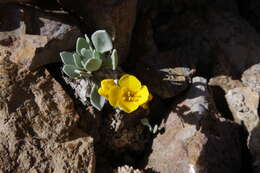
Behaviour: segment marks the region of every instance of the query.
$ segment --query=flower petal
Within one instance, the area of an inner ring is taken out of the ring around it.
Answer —
[[[127,113],[130,113],[138,109],[139,105],[135,102],[131,102],[125,101],[122,99],[120,99],[119,103],[119,107],[124,111]]]
[[[101,88],[105,89],[103,90],[108,90],[112,88],[112,87],[116,85],[117,84],[115,84],[113,79],[104,79],[106,80],[102,80],[101,83]]]
[[[107,98],[108,97],[108,93],[102,88],[99,88],[98,90],[98,94]]]
[[[113,107],[117,107],[118,105],[118,103],[121,98],[122,93],[120,88],[117,86],[115,86],[111,88],[109,94],[108,98],[109,102]]]
[[[138,91],[141,87],[141,83],[135,76],[127,74],[123,75],[119,80],[119,86],[121,87],[125,87],[131,90],[132,91]]]
[[[105,97],[108,98],[111,87],[112,88],[116,86],[116,84],[115,84],[113,79],[104,79],[106,80],[102,80],[101,83],[101,88],[98,89],[98,92],[100,95]]]
[[[146,85],[143,85],[141,89],[135,94],[136,95],[134,96],[138,98],[137,103],[139,105],[141,105],[147,102],[148,102],[149,98],[149,93],[148,89]]]

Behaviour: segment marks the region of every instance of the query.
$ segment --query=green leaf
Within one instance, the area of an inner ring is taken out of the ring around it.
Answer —
[[[102,68],[108,68],[112,69],[112,62],[111,58],[104,57],[103,59],[102,57]]]
[[[100,59],[100,53],[98,51],[94,50],[93,53],[93,58],[98,59]]]
[[[83,68],[83,66],[81,62],[82,60],[80,55],[76,53],[74,53],[73,56],[75,65],[79,68]]]
[[[147,118],[143,118],[142,120],[141,118],[141,122],[143,125],[148,127],[150,132],[153,132],[153,129],[151,125],[150,124],[149,120]]]
[[[84,65],[85,70],[90,71],[91,72],[96,71],[100,68],[102,64],[102,60],[100,59],[96,59],[92,58],[88,60]]]
[[[88,36],[86,35],[88,34],[85,34],[85,38],[88,44],[90,44],[90,40]]]
[[[89,45],[88,50],[89,48],[92,52],[93,50],[92,44],[88,36],[86,35],[88,34],[85,34],[85,38],[87,42]]]
[[[63,69],[62,69],[65,74],[71,77],[75,78],[80,77],[80,70],[73,65],[64,65]]]
[[[85,39],[80,37],[80,38],[77,39],[76,48],[76,52],[79,54],[81,54],[81,49],[85,48],[88,49],[89,47],[89,45]]]
[[[153,134],[155,134],[158,130],[158,125],[156,124],[153,129]]]
[[[64,51],[65,52],[61,52],[60,55],[63,63],[67,65],[75,65],[73,57],[73,53]]]
[[[89,49],[84,48],[82,49],[81,50],[81,55],[84,56],[84,60],[86,61],[91,58],[93,57],[93,52]]]
[[[102,96],[98,94],[98,86],[96,85],[94,85],[91,90],[90,99],[92,105],[100,111],[101,111],[106,102],[106,99]]]
[[[111,55],[111,56],[112,70],[116,70],[116,69],[118,65],[118,56],[117,51],[118,50],[114,49]]]
[[[107,52],[111,50],[112,50],[113,47],[112,42],[109,35],[108,34],[105,30],[100,30],[96,31],[96,32],[92,34],[91,39],[96,50],[100,52],[101,53]]]

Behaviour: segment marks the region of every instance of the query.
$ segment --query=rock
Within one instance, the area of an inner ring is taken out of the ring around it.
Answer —
[[[188,87],[191,76],[195,73],[195,69],[190,68],[192,67],[177,66],[178,62],[175,62],[174,56],[174,52],[163,52],[165,53],[161,53],[156,57],[149,57],[142,59],[142,62],[138,63],[137,67],[136,72],[139,78],[150,88],[152,93],[154,93],[162,98],[170,98],[175,96],[179,94],[183,91]]]
[[[0,3],[23,3],[34,2],[38,0],[0,0]]]
[[[260,38],[258,34],[251,25],[248,24],[246,20],[239,16],[235,10],[228,10],[220,6],[208,5],[210,6],[199,5],[197,9],[193,6],[192,9],[184,8],[180,13],[168,12],[155,13],[151,18],[147,17],[139,23],[137,23],[137,28],[140,27],[140,30],[136,29],[136,37],[132,39],[136,44],[133,49],[133,51],[137,52],[132,55],[143,61],[144,57],[157,59],[158,62],[164,59],[172,59],[171,63],[165,65],[165,66],[178,67],[187,67],[191,69],[195,69],[197,73],[206,77],[209,77],[213,75],[229,75],[237,78],[249,67],[259,62],[260,52],[258,48],[260,45]],[[171,51],[173,55],[169,57],[165,56],[158,56],[158,53]],[[146,25],[146,20],[150,20],[150,26],[145,29]],[[227,1],[221,1],[224,3],[218,3],[225,5]],[[175,64],[172,62],[179,62],[179,64]],[[148,40],[148,44],[144,43]]]
[[[259,14],[260,5],[259,1],[255,0],[250,0],[252,1],[240,1],[240,7],[241,15],[246,18],[251,25],[255,27],[256,30],[259,34],[260,28],[260,12]]]
[[[247,130],[250,132],[257,126],[259,122],[258,111],[259,100],[259,96],[257,93],[246,87],[242,87],[244,88],[235,88],[231,90],[228,91],[225,97],[226,97],[230,109],[233,115],[235,121],[240,124],[244,124]]]
[[[106,29],[110,34],[113,39],[114,44],[116,49],[118,50],[120,63],[124,62],[128,55],[128,48],[129,50],[132,35],[132,31],[135,24],[136,13],[137,9],[137,0],[119,0],[101,1],[91,0],[87,1],[83,0],[78,1],[75,3],[69,0],[58,0],[64,7],[73,11],[79,15],[79,16],[83,16],[84,20],[87,24],[89,29],[87,30],[91,30],[91,33],[99,29]]]
[[[146,117],[148,113],[146,110],[140,108],[136,111],[130,114],[128,114],[121,112],[112,112],[106,117],[102,126],[101,127],[100,131],[102,142],[103,148],[114,152],[116,151],[117,154],[120,154],[126,151],[130,151],[139,152],[144,151],[148,143],[151,136],[147,132],[146,134],[147,127],[145,126],[141,123],[141,119]]]
[[[229,90],[239,87],[243,87],[242,81],[241,83],[239,80],[236,80],[232,79],[232,77],[224,75],[220,75],[222,76],[218,76],[211,78],[208,84],[211,86],[217,86],[223,89],[225,92],[226,94]]]
[[[150,18],[144,17],[137,23],[136,30],[133,40],[134,44],[132,49],[131,56],[136,58],[129,60],[134,64],[136,64],[135,72],[140,79],[151,89],[151,92],[163,98],[170,98],[175,96],[179,94],[187,88],[189,82],[189,78],[195,73],[195,61],[188,56],[184,55],[181,53],[183,50],[176,51],[160,51],[155,42],[154,37],[154,32],[152,29],[152,22]],[[184,49],[189,49],[188,47]],[[186,50],[185,51],[190,52]]]
[[[42,70],[32,73],[25,69],[13,63],[6,58],[0,59],[0,117],[0,170],[4,172],[63,172],[79,170],[88,170],[88,172],[94,172],[95,164],[95,157],[93,145],[93,139],[86,134],[77,129],[76,125],[79,120],[79,116],[75,110],[73,102],[69,96],[65,92],[62,88],[59,83],[54,80],[47,71]]]
[[[204,78],[196,77],[192,81],[192,85],[184,99],[177,100],[171,111],[160,126],[161,128],[165,128],[165,132],[157,135],[153,142],[151,150],[152,151],[148,159],[147,169],[151,169],[157,172],[172,172],[179,173],[196,172],[200,173],[209,172],[214,173],[225,172],[234,173],[242,170],[243,164],[242,156],[243,144],[241,141],[241,136],[242,128],[235,124],[222,118],[219,118],[210,97],[207,88],[207,82]]]
[[[73,106],[73,102],[58,83],[50,75],[47,71],[44,71],[35,73],[31,73],[25,70],[18,68],[18,66],[5,60],[1,60],[1,94],[0,94],[2,103],[5,108],[5,112],[2,117],[7,123],[11,118],[14,122],[10,121],[10,126],[15,122],[20,121],[20,118],[25,117],[24,122],[30,125],[31,131],[26,131],[23,133],[29,133],[43,139],[56,140],[62,139],[69,135],[69,134],[75,126],[79,118]]]
[[[79,130],[77,132],[76,128],[74,132],[75,134],[70,141],[64,143],[58,144],[54,144],[52,148],[48,148],[48,150],[51,154],[53,159],[52,161],[53,165],[53,170],[58,173],[61,172],[65,172],[69,171],[76,172],[87,172],[94,173],[95,171],[95,155],[94,151],[93,138],[88,136]],[[77,133],[81,134],[84,136],[79,136]]]
[[[143,172],[137,169],[134,169],[133,167],[126,165],[119,167],[115,170],[114,169],[114,173],[141,173]]]
[[[250,88],[255,91],[260,95],[260,64],[258,64],[260,63],[256,64],[251,67],[245,71],[244,72],[242,75],[242,79],[241,79],[244,85]]]
[[[259,126],[260,128],[258,111],[259,101],[259,96],[257,92],[251,90],[251,89],[247,87],[243,87],[241,88],[237,88],[230,90],[229,91],[225,96],[227,100],[230,109],[236,122],[244,125],[249,135],[248,136],[248,146],[253,157],[253,162],[254,172],[259,172],[260,168],[260,148],[259,150],[260,144],[260,133]]]
[[[20,64],[28,68],[33,71],[42,66],[48,64],[60,61],[59,52],[66,50],[74,49],[76,40],[81,34],[80,30],[75,26],[75,21],[66,13],[61,11],[53,12],[46,12],[38,10],[32,7],[23,7],[12,5],[0,5],[0,10],[1,12],[0,16],[4,16],[1,20],[2,26],[1,24],[0,35],[1,38],[0,43],[0,55],[6,57],[10,58],[13,62]]]
[[[216,52],[218,57],[219,57],[218,62],[220,64],[224,67],[228,67],[232,75],[237,76],[241,75],[246,69],[254,64],[258,63],[260,60],[260,51],[258,48],[260,45],[260,36],[256,32],[253,27],[248,24],[244,19],[231,13],[227,13],[219,14],[214,12],[209,15],[209,25],[210,27],[208,33],[208,38],[209,40],[217,42],[217,46],[219,47],[219,52]]]

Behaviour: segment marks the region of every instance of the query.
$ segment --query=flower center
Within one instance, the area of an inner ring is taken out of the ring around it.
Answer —
[[[138,101],[138,97],[140,96],[136,96],[134,92],[128,91],[124,93],[123,100],[129,102],[133,102]]]

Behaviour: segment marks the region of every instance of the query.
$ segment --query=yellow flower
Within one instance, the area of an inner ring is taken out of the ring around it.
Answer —
[[[101,83],[101,87],[98,92],[99,92],[99,94],[107,98],[108,99],[110,104],[114,107],[118,107],[124,111],[128,113],[130,113],[138,109],[139,105],[145,108],[148,108],[147,102],[150,101],[152,97],[148,90],[147,86],[143,85],[141,85],[141,83],[135,76],[127,74],[125,74],[119,79],[118,84],[117,86],[112,79],[107,79],[102,81]]]
[[[107,99],[108,99],[109,93],[111,89],[112,88],[116,86],[116,84],[115,84],[113,79],[104,79],[106,80],[102,80],[101,83],[101,88],[98,89],[98,93],[102,96],[103,96]]]

